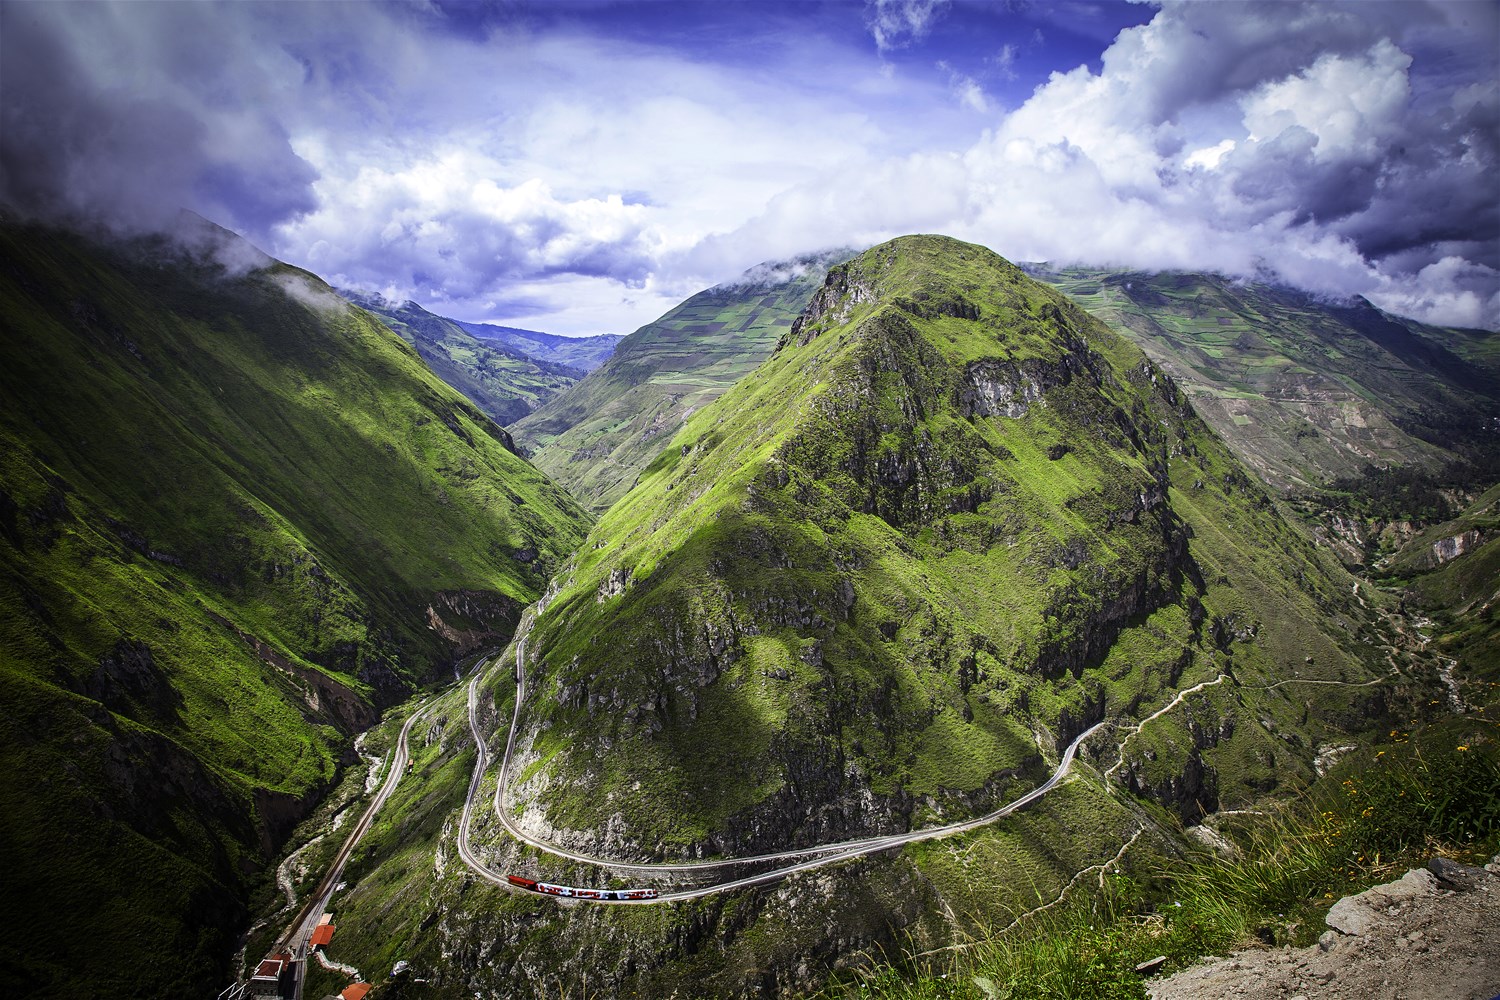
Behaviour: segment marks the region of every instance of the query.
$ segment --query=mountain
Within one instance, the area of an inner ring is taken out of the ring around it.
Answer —
[[[0,868],[6,873],[0,956],[7,991],[17,995],[212,996],[222,987],[251,886],[268,882],[267,860],[353,757],[351,738],[417,685],[443,678],[477,646],[506,642],[526,606],[579,541],[588,519],[569,497],[516,454],[506,432],[426,369],[418,354],[367,312],[350,305],[314,276],[270,259],[230,234],[193,217],[174,243],[162,238],[104,242],[8,221],[0,231],[0,616]]]
[[[1321,677],[1365,679],[1344,632],[1353,610],[1342,574],[1285,522],[1165,374],[1099,322],[988,251],[939,237],[910,237],[874,249],[835,269],[765,364],[691,418],[595,527],[527,641],[536,694],[528,703],[525,745],[537,771],[522,793],[554,829],[610,832],[612,850],[649,856],[765,850],[908,826],[922,800],[979,807],[1015,776],[1033,775],[1039,742],[1063,744],[1089,723],[1233,663],[1235,677],[1290,678],[1312,658]],[[1222,800],[1239,801],[1307,772],[1311,758],[1294,756],[1273,769],[1215,771],[1198,763],[1131,763],[1131,775],[1190,821]],[[1277,742],[1252,716],[1234,731],[1239,748]],[[622,787],[633,788],[629,811],[612,804]]]
[[[623,337],[615,334],[598,335],[586,337],[570,337],[490,324],[454,321],[469,334],[484,341],[496,342],[513,351],[538,361],[568,366],[586,373],[598,368],[612,353]]]
[[[1383,575],[1387,584],[1403,587],[1407,604],[1432,620],[1426,623],[1437,651],[1448,663],[1447,677],[1455,709],[1467,702],[1472,707],[1500,703],[1500,485],[1483,492],[1455,517],[1415,533],[1398,550],[1375,565],[1375,571]]]
[[[1435,474],[1454,461],[1496,465],[1495,418],[1500,416],[1500,338],[1486,332],[1433,327],[1381,312],[1363,299],[1337,305],[1291,289],[1197,273],[1150,273],[1031,265],[1028,272],[1066,293],[1140,347],[1184,388],[1199,413],[1245,462],[1276,489],[1299,490],[1362,473],[1366,466],[1402,465]]]
[[[814,293],[830,263],[850,255],[846,250],[753,267],[737,281],[704,290],[622,340],[608,360],[579,383],[516,423],[512,430],[538,466],[595,511],[602,511],[629,490],[639,473],[691,413],[715,399],[766,358]]]
[[[578,381],[585,374],[582,369],[527,354],[503,342],[478,337],[456,321],[432,314],[411,300],[396,306],[377,296],[341,291],[342,297],[376,315],[412,346],[435,373],[499,424],[508,425],[521,418]]]
[[[1078,759],[1073,778],[1019,814],[967,834],[790,876],[773,885],[657,907],[565,907],[509,894],[474,877],[454,842],[472,745],[423,718],[412,782],[397,790],[390,834],[373,834],[341,900],[343,959],[361,966],[408,959],[439,996],[498,989],[512,995],[802,996],[879,949],[937,955],[1056,896],[1078,877],[1180,852],[1181,824],[1307,787],[1325,755],[1412,698],[1381,675],[1386,654],[1408,669],[1405,653],[1384,648],[1345,570],[1282,519],[1270,497],[1198,417],[1171,378],[1099,321],[986,250],[940,237],[905,237],[835,267],[762,365],[692,415],[595,526],[475,703],[494,759],[504,746],[516,688],[509,669],[519,651],[528,683],[509,786],[512,817],[546,841],[627,861],[726,857],[944,824],[976,816],[1039,785],[1072,738],[1099,720],[1112,720]],[[493,820],[493,766],[480,783],[471,847],[494,872],[522,872],[573,885],[626,884],[661,876],[604,873],[519,846]],[[436,701],[428,717],[452,719],[466,710],[463,690]]]

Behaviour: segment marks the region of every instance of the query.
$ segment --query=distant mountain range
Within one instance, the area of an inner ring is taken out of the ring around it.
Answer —
[[[1433,327],[1381,312],[1365,300],[1334,304],[1291,289],[1204,274],[1128,272],[1030,265],[1030,273],[1066,293],[1141,347],[1185,388],[1199,413],[1262,478],[1280,490],[1301,490],[1358,473],[1368,465],[1402,465],[1434,472],[1455,461],[1493,462],[1500,449],[1500,337],[1487,332]]]
[[[510,425],[566,389],[603,361],[621,338],[613,335],[574,339],[536,332],[461,322],[433,314],[411,300],[394,305],[379,296],[341,290],[342,297],[376,315],[416,349],[436,374],[500,424]]]
[[[690,414],[718,397],[767,358],[816,290],[831,263],[849,257],[851,251],[836,251],[753,267],[737,280],[704,290],[622,340],[607,360],[574,387],[552,399],[516,423],[512,429],[537,466],[561,483],[590,508],[601,512],[629,489],[639,473]]]
[[[500,343],[522,355],[539,361],[562,365],[587,373],[600,366],[613,352],[623,336],[611,334],[575,338],[489,324],[455,321],[462,328],[475,337]]]

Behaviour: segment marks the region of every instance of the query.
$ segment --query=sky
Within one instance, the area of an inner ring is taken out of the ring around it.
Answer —
[[[1013,260],[1149,269],[1198,269],[1288,284],[1334,299],[1362,295],[1388,311],[1439,324],[1500,329],[1500,4],[1489,2],[1114,3],[1091,0],[704,2],[55,2],[0,0],[0,201],[23,216],[126,232],[170,229],[186,208],[239,233],[269,253],[343,286],[416,301],[442,315],[571,335],[631,332],[693,293],[759,263],[837,246],[862,248],[907,232],[941,233],[985,245]]]

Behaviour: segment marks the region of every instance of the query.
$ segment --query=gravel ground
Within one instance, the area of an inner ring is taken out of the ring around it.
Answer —
[[[1193,967],[1147,986],[1153,1000],[1224,1000],[1241,997],[1300,1000],[1500,1000],[1500,858],[1482,869],[1435,859],[1428,868],[1409,871],[1402,879],[1338,901],[1326,917],[1330,928],[1312,947],[1246,950]]]

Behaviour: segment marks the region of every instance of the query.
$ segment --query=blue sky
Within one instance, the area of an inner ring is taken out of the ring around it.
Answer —
[[[1365,295],[1388,310],[1453,325],[1500,327],[1500,6],[1494,3],[1146,3],[902,0],[862,2],[236,3],[0,3],[0,200],[23,213],[137,230],[168,226],[184,206],[240,232],[270,253],[345,285],[416,300],[442,314],[569,334],[628,333],[693,292],[760,262],[832,246],[865,246],[905,232],[941,232],[987,245],[1009,258],[1149,268],[1191,268],[1270,278],[1334,296]]]

